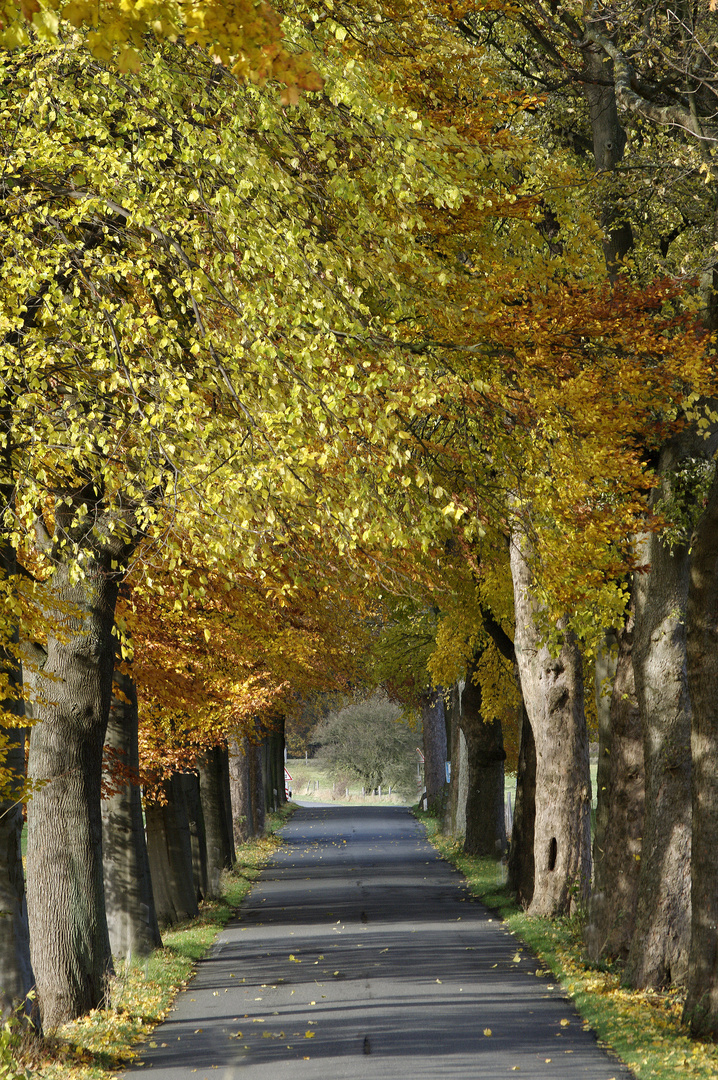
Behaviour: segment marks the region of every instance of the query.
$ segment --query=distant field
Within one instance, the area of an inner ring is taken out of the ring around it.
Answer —
[[[314,759],[290,758],[287,762],[287,769],[293,780],[287,784],[292,789],[292,798],[304,802],[334,802],[338,804],[393,805],[409,805],[417,802],[419,793],[407,799],[393,792],[390,794],[388,788],[382,788],[382,795],[362,794],[361,784],[351,778],[339,778],[335,780],[325,771],[321,763]]]

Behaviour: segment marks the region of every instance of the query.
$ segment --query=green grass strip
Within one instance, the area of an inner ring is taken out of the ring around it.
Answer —
[[[622,987],[620,970],[616,967],[592,965],[587,957],[582,938],[583,922],[580,918],[562,919],[529,918],[516,904],[502,880],[503,868],[492,859],[469,856],[463,852],[461,843],[440,834],[438,819],[415,809],[416,816],[425,824],[429,840],[443,856],[463,873],[473,894],[502,917],[512,934],[531,948],[574,1002],[585,1021],[596,1033],[600,1042],[631,1068],[639,1080],[674,1080],[678,1077],[714,1080],[718,1077],[718,1045],[691,1039],[681,1020],[683,997],[680,992],[633,991]]]

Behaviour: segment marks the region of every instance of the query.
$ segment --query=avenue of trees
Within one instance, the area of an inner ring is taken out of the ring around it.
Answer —
[[[102,1004],[114,957],[142,954],[159,942],[162,925],[195,913],[200,899],[215,895],[235,844],[264,829],[264,813],[283,798],[283,723],[315,696],[373,683],[422,718],[427,797],[470,852],[501,857],[507,852],[502,790],[507,754],[518,769],[508,861],[510,884],[532,915],[586,914],[586,944],[595,960],[618,959],[631,987],[685,987],[685,1019],[695,1036],[718,1036],[718,589],[716,150],[718,14],[705,5],[491,3],[389,0],[262,5],[158,3],[148,24],[144,5],[8,3],[1,6],[0,371],[3,728],[0,965],[3,1012],[23,1005],[46,1030]],[[595,724],[599,745],[597,824],[592,846],[589,732]],[[26,883],[19,850],[27,806]]]

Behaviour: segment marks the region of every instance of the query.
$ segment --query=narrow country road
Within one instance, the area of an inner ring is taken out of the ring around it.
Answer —
[[[602,1050],[550,977],[481,904],[472,900],[460,874],[438,857],[407,809],[379,807],[300,808],[283,830],[284,842],[242,906],[240,919],[225,928],[167,1021],[156,1029],[140,1061],[123,1076],[170,1080],[435,1080],[490,1080],[515,1075],[527,1080],[628,1080],[632,1073]]]

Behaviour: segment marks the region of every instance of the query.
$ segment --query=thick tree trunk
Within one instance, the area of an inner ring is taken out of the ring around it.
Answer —
[[[232,739],[229,745],[229,766],[233,835],[236,847],[240,846],[255,834],[252,794],[250,753],[253,749],[245,737],[240,740]]]
[[[468,770],[468,794],[466,806],[466,831],[464,849],[468,854],[501,858],[506,848],[505,812],[504,807],[504,767],[505,755],[500,719],[485,723],[482,713],[481,686],[473,680],[474,667],[469,669],[461,701],[460,723],[466,739]]]
[[[446,788],[446,761],[447,757],[446,728],[444,714],[443,694],[439,691],[426,691],[421,698],[421,711],[423,732],[424,780],[428,808],[442,815]]]
[[[102,829],[105,900],[111,948],[114,956],[130,959],[134,956],[143,957],[162,945],[155,909],[143,820],[141,794],[138,782],[139,757],[138,748],[138,709],[136,688],[130,675],[115,672],[113,681],[122,698],[115,693],[111,705],[105,745],[111,760],[109,781],[114,790],[112,795],[102,800]],[[112,775],[112,764],[130,774],[115,780]]]
[[[105,911],[102,868],[101,780],[103,745],[111,697],[115,647],[112,632],[117,588],[110,552],[87,553],[83,561],[84,578],[74,582],[67,566],[59,566],[47,589],[54,617],[48,635],[46,664],[37,680],[39,691],[33,711],[40,721],[32,729],[28,770],[32,780],[45,782],[28,804],[28,907],[32,958],[43,1024],[49,1030],[104,1003],[112,963]]]
[[[221,894],[220,884],[222,871],[231,867],[233,860],[233,853],[230,833],[227,826],[228,818],[225,802],[225,772],[223,765],[227,752],[226,747],[217,746],[206,751],[199,763],[200,793],[205,828],[207,872],[207,899],[218,899]]]
[[[599,781],[598,803],[604,825],[594,842],[594,884],[589,911],[589,923],[586,929],[586,941],[590,956],[595,962],[604,957],[626,959],[634,933],[642,843],[645,790],[641,722],[635,691],[632,657],[633,639],[633,613],[619,637],[617,665],[610,702],[609,738],[602,743],[605,754],[606,766]]]
[[[178,773],[163,783],[162,794],[166,802],[147,800],[145,804],[148,852],[157,916],[160,922],[170,925],[182,920],[196,916],[198,912],[197,894],[194,879],[191,835],[185,798],[185,786]]]
[[[691,893],[692,915],[688,979],[684,1018],[695,1037],[718,1039],[718,787],[715,780],[718,775],[718,643],[718,473],[716,473],[705,511],[694,534],[687,616],[688,677],[693,709],[691,744],[693,765],[692,798],[693,849]]]
[[[688,546],[669,546],[653,533],[639,540],[638,561],[651,569],[634,577],[635,616],[633,664],[643,735],[645,778],[645,813],[635,930],[625,972],[626,983],[637,988],[658,988],[686,980],[690,937],[691,774],[691,706],[687,682],[685,620],[690,561]],[[685,452],[681,439],[664,447],[659,464],[660,494],[670,498],[672,472]]]
[[[516,895],[518,901],[524,908],[529,906],[533,897],[535,869],[534,860],[534,837],[536,794],[536,752],[533,733],[526,709],[522,702],[522,718],[512,832],[509,853],[507,878],[509,887]]]
[[[535,881],[529,914],[547,916],[573,912],[588,901],[591,873],[590,828],[591,793],[588,736],[584,712],[582,662],[577,644],[570,634],[565,634],[559,654],[554,657],[543,643],[537,620],[538,611],[532,596],[532,575],[526,557],[526,543],[521,539],[511,545],[511,565],[514,588],[516,627],[515,648],[524,702],[528,713],[536,748],[536,786],[534,840]]]

